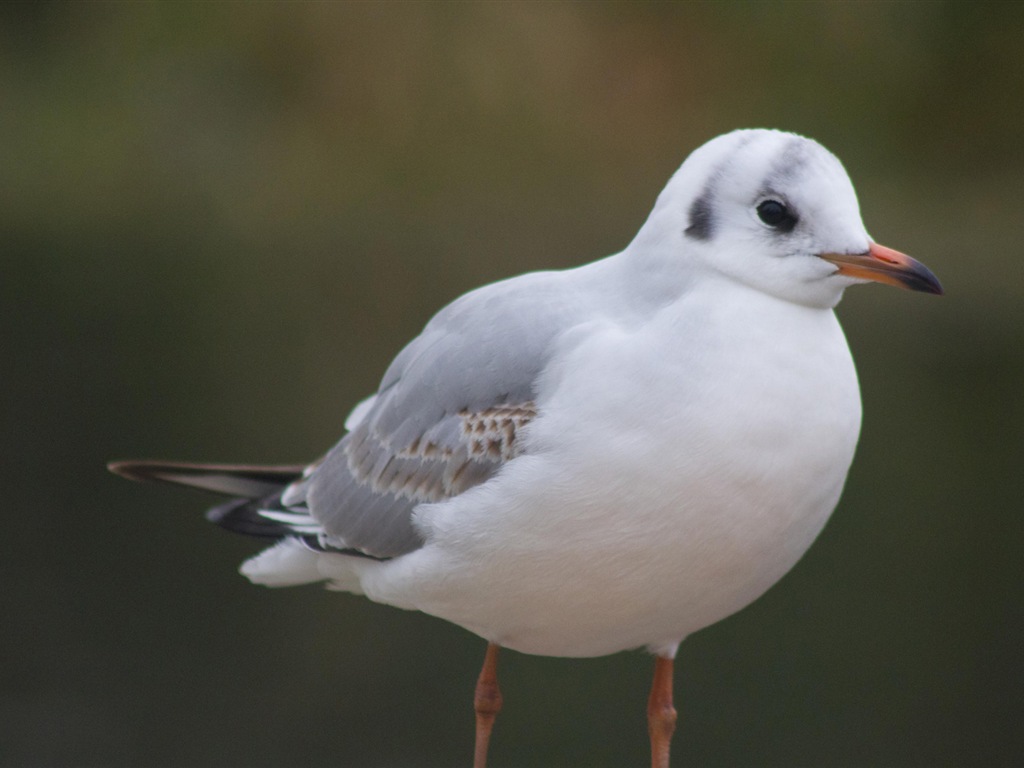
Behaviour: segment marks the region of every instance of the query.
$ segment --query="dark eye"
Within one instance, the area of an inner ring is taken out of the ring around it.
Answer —
[[[762,222],[771,227],[782,232],[790,232],[795,226],[797,222],[797,217],[782,203],[778,201],[769,199],[762,202],[757,206],[757,212],[759,217]]]

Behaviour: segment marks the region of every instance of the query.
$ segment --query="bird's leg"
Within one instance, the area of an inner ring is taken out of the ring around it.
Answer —
[[[484,661],[475,689],[474,706],[476,714],[476,736],[473,768],[486,768],[488,748],[491,733],[496,717],[502,706],[502,698],[497,677],[497,657],[500,646],[489,642]]]
[[[649,733],[651,744],[652,768],[669,768],[670,744],[677,720],[677,714],[673,704],[672,686],[673,680],[673,659],[660,656],[656,658],[653,681],[647,707]]]

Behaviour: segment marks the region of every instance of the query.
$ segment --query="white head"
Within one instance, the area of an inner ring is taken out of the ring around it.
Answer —
[[[809,306],[833,307],[850,284],[873,280],[940,294],[939,283],[924,266],[904,255],[873,243],[862,222],[856,193],[840,161],[817,142],[791,133],[771,130],[738,130],[711,140],[692,153],[668,183],[634,243],[658,242],[659,250],[667,245],[676,258],[683,258],[779,298]]]

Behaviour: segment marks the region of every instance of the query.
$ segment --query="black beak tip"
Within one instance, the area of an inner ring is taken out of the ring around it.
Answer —
[[[919,265],[919,269],[911,273],[911,278],[908,282],[908,287],[914,290],[935,295],[944,295],[944,289],[936,276],[926,267]]]

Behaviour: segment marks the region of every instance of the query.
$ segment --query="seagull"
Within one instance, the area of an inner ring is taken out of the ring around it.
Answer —
[[[492,728],[503,703],[496,670],[500,647],[548,657],[595,657],[645,647],[656,659],[647,711],[653,768],[667,768],[677,717],[672,698],[673,659],[683,639],[749,605],[794,566],[822,529],[840,497],[859,435],[862,405],[852,356],[833,310],[848,286],[871,281],[941,295],[939,280],[920,261],[874,242],[864,229],[854,188],[838,158],[812,139],[781,131],[756,129],[720,135],[694,151],[671,178],[635,239],[621,252],[578,268],[525,274],[470,291],[441,310],[393,360],[376,393],[353,408],[340,441],[310,466],[260,466],[142,461],[113,462],[109,469],[132,480],[172,482],[234,497],[206,513],[225,529],[275,541],[240,567],[252,582],[273,587],[315,583],[449,620],[488,641],[475,692],[476,732],[474,768],[485,768]]]

